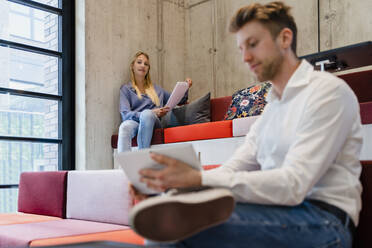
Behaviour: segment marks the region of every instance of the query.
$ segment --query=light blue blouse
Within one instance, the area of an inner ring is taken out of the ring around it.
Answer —
[[[139,117],[141,112],[146,109],[152,109],[157,107],[152,101],[150,97],[145,94],[142,94],[142,99],[139,99],[135,90],[130,83],[121,86],[120,91],[120,105],[119,107],[122,121],[129,120],[133,120],[139,122]],[[170,96],[168,92],[159,86],[154,84],[155,90],[159,98],[160,106],[158,107],[163,107],[167,102]],[[188,99],[188,90],[182,99],[179,104],[185,104]]]

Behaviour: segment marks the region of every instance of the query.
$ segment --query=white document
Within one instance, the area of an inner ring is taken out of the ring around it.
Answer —
[[[145,149],[120,153],[114,156],[115,162],[123,169],[129,180],[135,187],[139,191],[144,194],[155,194],[160,193],[147,187],[144,183],[140,182],[140,176],[139,171],[145,168],[162,169],[164,166],[155,162],[155,161],[150,158],[149,152],[151,151],[155,153],[163,154],[181,161],[185,163],[198,170],[202,168],[196,154],[192,144],[177,144],[179,145],[174,145],[162,147]]]
[[[189,87],[187,82],[177,82],[176,85],[173,90],[168,101],[165,106],[170,108],[171,109],[175,107],[181,100],[184,96]]]

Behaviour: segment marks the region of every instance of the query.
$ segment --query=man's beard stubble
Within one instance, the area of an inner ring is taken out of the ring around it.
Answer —
[[[277,74],[284,59],[282,54],[278,53],[278,55],[274,57],[269,58],[262,62],[262,73],[257,75],[258,80],[261,82],[267,81],[271,81]]]

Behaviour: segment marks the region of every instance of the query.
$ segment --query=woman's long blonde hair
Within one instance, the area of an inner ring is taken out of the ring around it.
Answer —
[[[147,94],[155,105],[159,107],[160,103],[159,98],[152,83],[150,75],[150,63],[149,65],[149,69],[145,77],[144,90],[145,88],[145,94]],[[136,82],[133,70],[133,66],[137,58],[141,55],[144,55],[149,61],[149,55],[141,51],[140,51],[135,54],[135,55],[130,65],[130,73],[132,86],[136,91],[137,95],[139,99],[143,99],[140,91],[138,87],[137,86],[137,82]]]

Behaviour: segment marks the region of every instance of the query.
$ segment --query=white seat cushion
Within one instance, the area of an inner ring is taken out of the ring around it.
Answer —
[[[115,224],[128,225],[128,215],[130,204],[130,198],[128,192],[128,179],[122,170],[95,170],[91,171],[71,171],[68,173],[67,188],[67,205],[66,214],[67,218],[95,221]]]
[[[233,119],[232,127],[233,131],[233,135],[234,137],[241,136],[245,136],[248,132],[253,123],[260,117],[258,116],[250,116],[252,117],[239,118]]]

